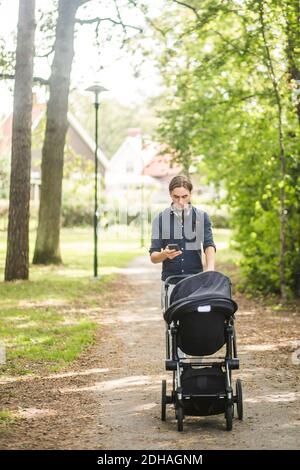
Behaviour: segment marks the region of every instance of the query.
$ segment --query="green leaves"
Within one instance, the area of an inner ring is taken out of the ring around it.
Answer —
[[[246,274],[247,288],[253,291],[278,292],[280,288],[280,255],[282,248],[280,237],[280,216],[283,202],[286,215],[285,221],[284,272],[288,290],[300,296],[300,190],[299,186],[300,176],[299,115],[294,96],[299,90],[295,86],[295,69],[300,77],[298,46],[300,42],[299,31],[295,26],[295,12],[288,1],[267,0],[240,2],[219,2],[208,0],[197,10],[199,17],[185,24],[186,14],[182,5],[178,9],[175,26],[173,16],[169,21],[165,40],[177,45],[170,56],[166,51],[157,59],[169,91],[166,101],[169,105],[160,113],[161,121],[159,132],[161,139],[177,151],[177,158],[185,167],[187,159],[197,165],[199,174],[205,172],[209,180],[226,188],[226,195],[222,200],[229,205],[236,234],[235,239],[243,256],[242,268]],[[281,103],[281,119],[285,157],[285,171],[280,160],[278,95]],[[264,38],[260,14],[261,5],[264,12]],[[272,76],[276,78],[278,97],[274,91]],[[197,162],[195,155],[202,155],[201,168]],[[180,29],[181,41],[176,41]],[[274,67],[271,74],[270,63]]]

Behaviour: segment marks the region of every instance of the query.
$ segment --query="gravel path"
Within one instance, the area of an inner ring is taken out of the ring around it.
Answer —
[[[133,261],[113,285],[112,296],[93,313],[100,325],[96,345],[91,348],[68,370],[60,374],[45,375],[40,377],[8,378],[2,380],[1,407],[13,410],[19,419],[0,435],[0,448],[5,449],[175,449],[205,450],[210,449],[299,449],[300,435],[299,402],[300,398],[299,381],[300,365],[293,364],[292,355],[300,338],[300,312],[281,312],[265,309],[240,295],[233,296],[239,305],[237,316],[237,340],[241,369],[234,372],[234,378],[240,377],[243,381],[244,393],[245,418],[243,422],[234,419],[233,432],[225,432],[225,420],[222,415],[202,418],[186,418],[182,434],[177,432],[173,409],[168,408],[168,419],[163,424],[160,420],[160,394],[162,377],[171,380],[171,373],[164,372],[165,329],[160,310],[160,266],[150,264],[147,257],[139,257]]]

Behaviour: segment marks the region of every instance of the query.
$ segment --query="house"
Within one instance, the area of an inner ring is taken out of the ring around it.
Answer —
[[[109,161],[105,177],[105,182],[107,201],[107,211],[121,206],[130,213],[139,213],[142,204],[153,211],[157,210],[169,203],[170,200],[168,188],[171,179],[182,172],[182,168],[179,164],[175,162],[170,152],[164,152],[165,148],[163,144],[155,142],[141,134],[140,128],[130,128],[124,141]],[[195,193],[198,194],[206,193],[208,188],[205,184],[199,182],[199,175],[196,173],[191,175],[191,179],[196,189]]]
[[[149,200],[149,195],[157,189],[157,184],[154,179],[150,176],[143,174],[143,169],[153,156],[154,154],[145,150],[141,133],[140,128],[130,128],[126,138],[110,160],[105,175],[105,182],[107,205],[107,210],[121,208],[131,214],[139,213],[142,203],[142,199]]]
[[[182,173],[182,167],[174,161],[172,154],[166,150],[166,146],[156,142],[142,135],[139,128],[128,129],[127,136],[108,164],[105,178],[107,202],[105,210],[110,211],[117,208],[121,208],[132,216],[139,214],[141,211],[155,214],[171,202],[168,188],[170,182],[173,177]],[[208,184],[206,180],[206,174],[200,172],[196,165],[190,167],[190,176],[193,186],[193,203],[200,206],[206,210],[211,210],[211,205],[219,199],[220,195],[213,184]],[[194,159],[200,163],[203,157],[199,157]]]
[[[95,142],[81,125],[70,111],[67,116],[69,125],[66,138],[65,155],[65,166],[69,163],[72,165],[71,178],[78,178],[87,167],[90,167],[90,171],[94,171],[95,147]],[[32,201],[36,206],[39,202],[39,195],[41,180],[41,170],[42,148],[44,133],[46,109],[46,103],[37,103],[34,98],[32,113],[32,153],[31,176],[31,197]],[[12,121],[13,115],[9,114],[0,125],[0,158],[4,160],[10,161],[11,149],[12,127]],[[103,152],[98,148],[98,172],[104,179],[106,170],[108,166],[108,160]]]
[[[144,167],[143,170],[143,175],[150,176],[155,181],[157,190],[152,195],[151,201],[154,206],[158,206],[168,203],[170,199],[168,187],[170,182],[173,177],[180,174],[183,168],[179,164],[174,162],[171,153],[164,153],[164,145],[151,142],[145,147],[145,151],[152,153],[152,157]]]

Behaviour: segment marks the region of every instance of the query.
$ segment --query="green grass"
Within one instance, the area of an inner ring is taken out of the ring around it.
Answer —
[[[109,292],[109,284],[114,279],[119,268],[125,267],[131,259],[138,255],[147,255],[150,242],[148,229],[144,248],[140,248],[139,231],[132,227],[126,232],[125,226],[122,233],[102,232],[99,237],[99,269],[100,279],[93,280],[93,231],[87,228],[65,229],[61,230],[61,249],[64,265],[56,266],[30,266],[30,280],[8,283],[0,282],[0,341],[4,342],[6,347],[6,364],[0,366],[0,371],[7,374],[22,375],[44,370],[58,370],[77,358],[83,350],[94,343],[96,330],[99,326],[95,321],[93,315],[94,311],[106,297],[114,294]],[[230,248],[230,230],[215,229],[214,234],[217,250],[217,269],[222,270],[224,264],[233,265],[238,263],[238,254]],[[6,246],[6,234],[0,233],[0,274],[3,280]],[[32,259],[34,244],[34,231],[30,235],[30,256]]]
[[[10,411],[8,410],[0,410],[0,425],[3,425],[11,423],[14,420]]]
[[[6,349],[6,363],[0,366],[0,371],[6,374],[21,375],[37,372],[41,370],[58,370],[77,358],[84,349],[93,344],[95,339],[95,333],[99,325],[94,321],[93,311],[109,294],[109,284],[115,278],[117,269],[126,266],[130,260],[147,251],[139,248],[138,233],[132,231],[130,238],[114,240],[109,233],[104,234],[99,239],[99,279],[93,280],[93,234],[91,229],[63,229],[61,233],[61,249],[64,265],[56,266],[30,266],[30,280],[7,283],[0,282],[0,341],[4,342]],[[6,248],[6,236],[2,233],[0,237],[0,274],[3,280]],[[34,243],[34,236],[31,232],[30,241],[30,255],[32,259]]]
[[[233,292],[235,292],[238,286],[240,280],[239,265],[241,257],[240,253],[234,249],[233,243],[231,241],[232,232],[228,229],[213,229],[214,237],[217,249],[216,254],[216,264],[215,269],[220,272],[230,277],[233,287]]]
[[[216,266],[226,264],[237,266],[239,262],[240,256],[239,252],[234,249],[231,239],[232,234],[231,230],[227,229],[214,229],[213,232],[214,236],[214,240],[217,248],[216,257]]]
[[[7,435],[7,434],[9,431],[10,425],[14,424],[16,421],[16,417],[14,416],[13,415],[11,411],[7,410],[0,410],[0,436]]]

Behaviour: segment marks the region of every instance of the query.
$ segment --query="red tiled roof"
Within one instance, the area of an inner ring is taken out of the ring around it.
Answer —
[[[11,140],[12,128],[12,114],[11,114],[3,121],[0,127],[0,151],[1,155],[3,153],[4,155],[5,150],[9,148]]]
[[[182,168],[177,164],[179,163],[172,162],[172,155],[168,154],[163,154],[161,155],[158,153],[162,151],[162,147],[160,147],[157,153],[151,160],[143,169],[143,174],[148,175],[152,177],[160,178],[168,176],[174,176],[181,172]]]
[[[129,137],[135,137],[139,135],[141,135],[141,129],[139,128],[128,128],[127,133]]]
[[[13,114],[11,113],[8,117],[4,119],[0,126],[0,154],[5,154],[5,152],[9,151],[11,145],[12,131],[12,126]],[[46,103],[38,104],[37,103],[33,105],[32,112],[32,123],[34,128],[37,125],[45,111],[46,107]]]

